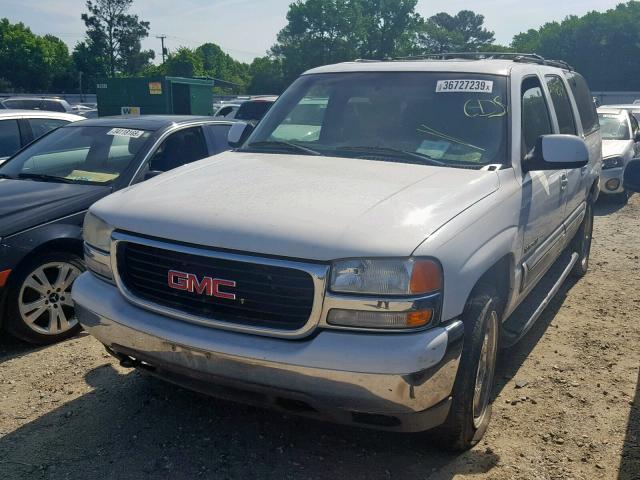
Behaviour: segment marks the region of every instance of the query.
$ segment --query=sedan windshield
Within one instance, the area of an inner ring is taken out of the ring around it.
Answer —
[[[150,132],[142,130],[95,126],[68,126],[54,131],[17,154],[0,168],[0,176],[14,178],[48,181],[58,181],[72,183],[107,184],[116,180],[125,170],[150,136]]]
[[[480,167],[488,164],[503,163],[506,157],[508,108],[505,77],[487,75],[426,72],[363,72],[303,75],[283,95],[265,117],[245,144],[244,150],[274,151],[299,154],[303,152],[334,156],[446,166]]]
[[[631,138],[628,120],[623,116],[616,114],[610,114],[602,113],[598,115],[601,128],[602,140],[628,140]]]

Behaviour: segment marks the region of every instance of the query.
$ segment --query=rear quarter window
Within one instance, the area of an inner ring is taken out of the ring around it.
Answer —
[[[595,104],[586,80],[579,74],[575,72],[568,72],[566,77],[576,101],[582,124],[585,136],[591,134],[599,129],[599,122]]]

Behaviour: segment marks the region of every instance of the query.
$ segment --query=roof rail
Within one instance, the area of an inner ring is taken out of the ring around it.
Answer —
[[[575,69],[566,62],[559,60],[548,60],[540,55],[533,53],[499,52],[444,52],[446,53],[430,54],[390,58],[386,58],[382,60],[362,59],[354,60],[358,62],[387,61],[410,61],[433,60],[446,60],[463,59],[474,60],[501,59],[510,60],[521,63],[533,63],[543,65],[556,67],[573,71]]]

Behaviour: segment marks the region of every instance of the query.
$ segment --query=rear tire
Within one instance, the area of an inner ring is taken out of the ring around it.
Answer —
[[[576,234],[571,243],[571,251],[578,253],[579,257],[571,272],[574,277],[580,278],[586,275],[589,265],[590,252],[592,240],[593,222],[594,218],[592,202],[587,202],[585,217]]]
[[[6,301],[6,318],[5,327],[13,335],[27,342],[37,344],[51,344],[75,335],[82,329],[75,315],[74,305],[71,299],[71,288],[74,280],[84,269],[81,258],[73,253],[59,251],[47,253],[36,254],[12,274]]]
[[[437,437],[438,445],[450,450],[459,451],[467,450],[477,444],[487,430],[491,416],[491,396],[496,368],[499,337],[501,300],[492,286],[482,285],[476,288],[463,313],[465,332],[463,350],[452,394],[452,405],[445,423],[434,430],[433,434]]]

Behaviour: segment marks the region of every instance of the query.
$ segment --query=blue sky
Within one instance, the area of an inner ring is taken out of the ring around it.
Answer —
[[[151,36],[144,41],[144,48],[154,48],[159,55],[160,41],[154,37],[159,34],[167,34],[166,46],[171,49],[181,46],[195,47],[210,40],[218,44],[228,53],[240,60],[249,61],[256,56],[263,55],[274,42],[277,33],[286,23],[285,17],[290,0],[135,0],[133,11],[142,18],[151,22]],[[622,0],[537,0],[533,1],[511,0],[419,0],[417,10],[425,17],[443,11],[454,13],[462,9],[471,9],[486,16],[486,25],[494,31],[499,42],[508,44],[514,34],[572,14],[581,15],[592,10],[605,10],[613,7]],[[79,17],[84,8],[85,0],[1,0],[0,17],[7,17],[13,22],[22,21],[38,34],[50,33],[59,36],[72,47],[83,37],[83,24]]]

